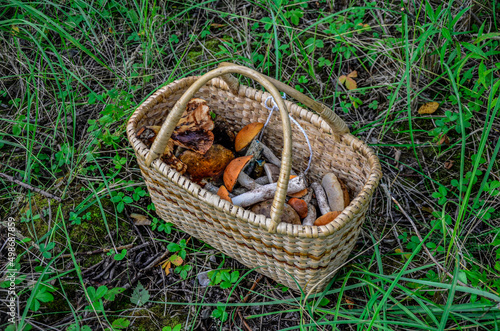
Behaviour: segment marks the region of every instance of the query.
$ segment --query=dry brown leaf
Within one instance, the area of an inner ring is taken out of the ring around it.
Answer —
[[[129,215],[133,220],[134,218],[134,224],[137,226],[142,226],[146,225],[146,226],[151,224],[151,221],[144,215],[133,213]]]
[[[440,139],[437,143],[437,145],[441,145],[446,144],[448,145],[450,142],[449,137],[446,135],[442,135]]]
[[[444,168],[448,170],[452,168],[454,164],[454,161],[452,160],[448,161],[447,160],[444,164]]]
[[[352,90],[357,88],[357,84],[352,78],[348,77],[347,78],[345,83],[345,87],[346,86],[348,90]]]
[[[439,103],[435,102],[430,102],[421,106],[418,111],[419,114],[431,114],[435,112],[438,108],[439,107]]]
[[[426,212],[430,214],[432,214],[434,212],[433,208],[425,206],[422,206],[421,209]]]
[[[340,84],[344,84],[345,82],[345,85],[348,90],[352,90],[357,88],[357,83],[350,77],[357,77],[357,73],[358,72],[354,71],[347,76],[343,75],[339,77],[339,82]]]
[[[358,77],[357,72],[355,69],[354,71],[353,71],[349,74],[346,76],[352,78],[356,78]]]
[[[162,270],[163,268],[167,277],[170,274],[171,262],[172,261],[168,260],[166,262],[162,264]]]
[[[346,296],[345,295],[345,300],[348,305],[348,309],[354,309],[354,305],[356,304],[355,301],[350,298]]]

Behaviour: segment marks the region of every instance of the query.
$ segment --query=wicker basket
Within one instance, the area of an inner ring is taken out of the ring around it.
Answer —
[[[382,174],[378,158],[366,144],[350,134],[344,122],[324,105],[316,102],[290,87],[248,68],[229,64],[224,64],[200,77],[188,77],[174,82],[160,89],[139,106],[130,119],[127,126],[128,137],[135,151],[140,168],[159,216],[166,221],[174,223],[178,228],[205,242],[231,257],[286,286],[312,293],[321,291],[346,260],[355,243],[372,196]],[[274,114],[266,129],[263,142],[282,157],[282,166],[270,219],[234,205],[203,189],[162,162],[159,157],[181,116],[189,100],[193,97],[205,99],[211,111],[224,116],[235,131],[252,122],[264,122],[270,113],[263,104],[269,95],[273,96],[280,110],[280,116]],[[290,127],[288,111],[306,131],[312,145],[314,158],[308,175],[310,180],[320,181],[324,174],[333,172],[346,183],[353,199],[348,207],[336,219],[326,226],[304,226],[279,223],[286,197],[286,189],[293,157],[293,169],[298,172],[305,169],[309,156],[309,151],[304,137],[296,126]],[[149,150],[136,136],[137,129],[145,125],[163,125],[154,143]],[[230,73],[237,73],[253,79],[261,84],[269,94],[240,84]],[[281,98],[278,89],[283,91],[313,110],[320,116]],[[150,111],[157,103],[166,103],[168,109]]]

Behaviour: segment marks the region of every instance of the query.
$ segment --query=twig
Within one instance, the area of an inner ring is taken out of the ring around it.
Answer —
[[[48,198],[53,199],[59,202],[62,202],[62,199],[52,194],[38,188],[31,185],[18,180],[13,177],[3,173],[0,173],[0,176],[8,181],[12,182],[32,191],[36,192]]]
[[[247,294],[242,301],[242,303],[246,303],[250,296],[250,295],[256,287],[258,283],[263,277],[263,276],[261,273],[254,282],[252,286],[247,293]],[[243,317],[241,312],[239,310],[240,307],[238,306],[236,310],[236,314],[240,317],[245,327],[246,327],[250,330],[252,330],[248,325]]]
[[[238,311],[238,315],[243,323],[243,324],[248,331],[252,331],[252,329],[248,324],[240,311]]]
[[[115,250],[115,248],[102,248],[104,249],[99,249],[92,251],[82,252],[78,252],[73,254],[74,256],[83,255],[93,255],[102,253],[106,253],[110,251]],[[116,251],[120,251],[120,250],[132,248],[134,246],[133,242],[132,244],[130,244],[122,246],[116,248]],[[72,256],[72,254],[64,254],[60,256],[63,258],[68,258]]]
[[[417,236],[420,241],[423,242],[423,239],[418,230],[416,226],[416,225],[412,219],[406,212],[395,198],[391,196],[392,201],[398,206],[400,210],[403,214],[409,221],[414,229]],[[426,253],[429,257],[436,265],[440,270],[446,274],[452,279],[454,279],[454,276],[449,272],[438,262],[425,245],[421,245]],[[469,287],[468,285],[464,283],[457,279],[457,283],[465,287]]]

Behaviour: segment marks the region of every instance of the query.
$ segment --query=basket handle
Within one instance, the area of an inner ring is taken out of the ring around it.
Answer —
[[[261,74],[264,77],[274,85],[279,90],[287,94],[316,112],[320,115],[322,119],[326,121],[336,135],[341,136],[349,132],[348,126],[346,124],[334,111],[323,104],[312,99],[293,88],[277,80],[265,75]],[[238,80],[229,74],[221,76],[230,88],[233,94],[238,94],[239,84]],[[230,66],[234,65],[225,61],[219,64],[219,68]],[[276,100],[276,97],[272,97]]]
[[[269,233],[275,233],[277,227],[280,222],[284,207],[291,168],[292,134],[287,108],[276,87],[263,75],[247,67],[235,65],[228,65],[210,71],[202,76],[189,87],[173,107],[164,122],[149,152],[146,157],[145,163],[149,167],[153,161],[159,157],[163,152],[188,103],[197,91],[213,78],[226,75],[225,78],[228,78],[230,73],[237,73],[252,79],[258,82],[272,95],[276,102],[280,111],[282,122],[284,147],[283,145],[281,168],[276,191],[270,213],[271,221],[267,229]]]

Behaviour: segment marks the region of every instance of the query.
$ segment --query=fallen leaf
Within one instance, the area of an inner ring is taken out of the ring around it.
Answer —
[[[434,212],[433,208],[425,206],[422,206],[421,209],[426,212],[430,214],[432,214]]]
[[[340,84],[344,84],[345,82],[345,85],[348,90],[352,90],[357,88],[357,83],[350,77],[357,77],[357,73],[358,72],[354,71],[347,76],[343,75],[339,77],[339,82]]]
[[[450,142],[450,141],[447,135],[442,135],[440,139],[437,143],[437,145],[440,145],[447,144],[447,146]]]
[[[137,226],[142,226],[146,225],[146,226],[151,224],[151,221],[144,215],[133,213],[129,215],[131,216],[130,217],[134,219],[134,224]]]
[[[350,298],[346,296],[345,295],[345,300],[348,305],[348,309],[354,309],[354,305],[356,304],[355,301],[354,301]]]
[[[170,274],[171,262],[172,261],[168,260],[163,264],[161,265],[162,269],[164,269],[166,275],[168,276]]]
[[[358,77],[357,72],[355,69],[354,71],[353,71],[349,74],[346,76],[352,78],[356,78]]]
[[[439,107],[439,103],[435,102],[430,102],[421,106],[418,111],[419,114],[431,114],[435,112],[438,108]]]
[[[411,257],[411,253],[405,253],[400,249],[398,248],[394,251],[397,253],[402,255],[403,259],[409,259]]]
[[[352,90],[357,88],[357,84],[352,78],[348,77],[347,77],[345,85],[346,86],[348,90]]]
[[[169,259],[170,262],[176,266],[180,266],[183,262],[183,260],[179,255],[175,254],[176,255],[172,255]]]
[[[448,161],[447,160],[444,164],[444,168],[448,170],[452,168],[454,163],[454,161],[452,160]]]

